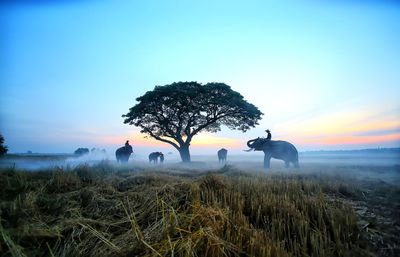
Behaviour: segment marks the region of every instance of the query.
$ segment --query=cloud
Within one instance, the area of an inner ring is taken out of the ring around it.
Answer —
[[[367,131],[361,132],[355,135],[356,136],[378,136],[394,134],[399,134],[400,132],[400,126],[399,128],[393,129],[387,129],[379,130]]]
[[[102,144],[113,145],[124,144],[126,140],[130,140],[130,144],[137,146],[155,146],[159,147],[168,146],[172,146],[167,143],[162,142],[154,139],[143,134],[138,131],[131,131],[127,134],[122,136],[116,136],[99,138],[97,143]],[[191,143],[191,147],[195,148],[216,147],[223,147],[238,148],[243,147],[246,140],[223,137],[213,135],[210,133],[200,133],[194,137]]]
[[[359,147],[374,144],[378,146],[385,144],[400,145],[400,121],[398,118],[398,109],[389,109],[382,107],[379,109],[370,107],[368,108],[359,108],[357,109],[350,109],[333,111],[329,113],[320,114],[310,118],[291,121],[280,124],[277,129],[284,140],[288,140],[300,146],[341,146],[351,145]]]
[[[325,145],[349,145],[376,144],[390,142],[396,142],[400,144],[400,133],[396,133],[392,134],[376,136],[335,136],[330,136],[322,138],[306,139],[299,139],[294,141],[300,144],[304,144]]]
[[[289,137],[306,138],[312,138],[325,136],[341,136],[356,135],[361,133],[365,133],[373,131],[395,130],[400,128],[400,122],[393,113],[388,114],[383,110],[357,109],[359,110],[344,110],[327,113],[307,119],[287,122],[280,125],[281,132]]]
[[[213,135],[210,133],[203,133],[194,137],[191,144],[192,147],[221,147],[238,148],[243,147],[244,144],[246,140],[229,138],[227,137],[221,137]]]

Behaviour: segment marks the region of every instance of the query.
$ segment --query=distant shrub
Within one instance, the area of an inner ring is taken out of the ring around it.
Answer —
[[[77,155],[84,155],[89,153],[89,149],[87,148],[77,148],[79,149],[75,150],[74,154]]]

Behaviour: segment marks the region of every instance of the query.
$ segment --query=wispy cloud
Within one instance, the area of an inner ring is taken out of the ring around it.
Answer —
[[[294,141],[300,144],[304,144],[325,145],[361,145],[374,144],[390,142],[398,142],[400,145],[400,133],[396,133],[394,134],[383,135],[375,136],[329,136],[321,138],[303,139],[294,139]]]
[[[332,145],[346,145],[350,144],[355,145],[359,145],[375,143],[394,142],[400,142],[400,120],[394,115],[395,111],[388,112],[385,110],[358,109],[360,110],[338,111],[317,116],[313,118],[301,121],[296,124],[289,122],[281,125],[283,137],[299,144]]]
[[[195,148],[212,147],[223,147],[238,148],[243,147],[245,140],[217,136],[210,133],[201,133],[193,138],[191,143],[191,147]],[[139,131],[130,131],[128,134],[120,136],[98,138],[98,143],[113,145],[122,144],[127,140],[130,140],[131,144],[138,146],[169,146],[169,144],[156,140],[155,139],[140,133]]]

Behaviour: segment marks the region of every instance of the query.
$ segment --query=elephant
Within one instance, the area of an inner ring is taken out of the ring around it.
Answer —
[[[130,156],[133,151],[132,146],[130,145],[126,145],[122,147],[121,147],[116,150],[116,156],[117,162],[122,162],[120,163],[128,162]]]
[[[224,163],[226,162],[227,154],[228,151],[224,148],[220,149],[217,153],[220,164],[221,162]]]
[[[284,141],[280,141],[269,140],[262,138],[258,138],[247,141],[247,145],[250,149],[246,151],[254,150],[255,151],[263,151],[265,156],[264,157],[264,168],[270,168],[270,159],[273,158],[283,160],[285,163],[285,167],[288,168],[291,162],[294,166],[294,167],[299,168],[298,157],[298,152],[294,145],[288,142]]]
[[[149,154],[149,163],[153,163],[156,164],[158,163],[158,159],[160,156],[160,161],[162,164],[164,160],[164,156],[162,152],[153,152]]]

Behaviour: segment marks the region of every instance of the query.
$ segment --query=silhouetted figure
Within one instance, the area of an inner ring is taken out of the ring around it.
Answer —
[[[267,136],[266,140],[271,140],[272,136],[271,133],[269,129],[267,129],[266,132],[267,132]]]
[[[160,156],[160,163],[162,164],[164,161],[164,154],[161,153]]]
[[[261,144],[265,144],[271,142],[272,135],[271,134],[270,130],[268,129],[264,131],[267,133],[267,137],[265,138],[261,137],[263,138],[258,138],[261,140],[259,141]],[[258,150],[262,150],[260,149],[255,149]]]
[[[129,140],[127,140],[125,144],[125,147],[131,146],[129,144]]]

